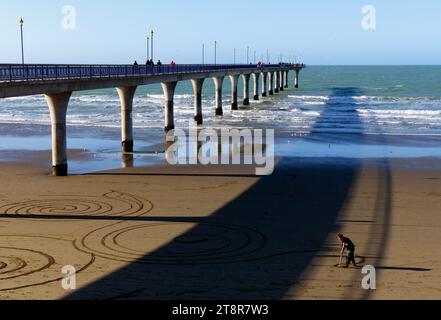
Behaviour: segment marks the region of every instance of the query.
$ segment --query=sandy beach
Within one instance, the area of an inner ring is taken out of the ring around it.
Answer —
[[[23,153],[22,164],[0,163],[0,248],[0,299],[441,299],[441,254],[439,250],[441,219],[440,213],[441,176],[436,159],[381,159],[359,160],[292,158],[279,159],[274,175],[256,178],[247,167],[174,167],[164,166],[128,168],[60,178],[50,177],[47,162],[34,160],[50,158],[48,151]],[[356,260],[362,265],[368,264],[377,267],[377,291],[366,291],[361,288],[362,270],[337,268],[340,246],[334,235],[340,232],[347,234],[356,244]],[[77,269],[76,290],[68,292],[61,287],[61,268],[71,264]]]

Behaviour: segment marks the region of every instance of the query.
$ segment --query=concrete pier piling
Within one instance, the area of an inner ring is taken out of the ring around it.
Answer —
[[[232,102],[231,106],[231,110],[238,110],[238,92],[237,90],[239,75],[232,75],[230,76],[231,86],[231,98]]]
[[[177,83],[178,82],[163,82],[165,83],[161,83],[162,89],[163,87],[164,97],[164,126],[165,132],[167,132],[174,129],[174,94]]]
[[[216,116],[223,116],[222,96],[222,89],[223,85],[224,77],[216,77],[214,78],[213,78],[215,86],[215,90],[216,110]]]
[[[204,79],[195,79],[191,80],[193,88],[195,99],[194,106],[195,110],[194,119],[197,125],[201,125],[203,124],[202,105],[202,89],[204,81]]]
[[[54,176],[68,176],[67,147],[66,122],[66,117],[68,105],[72,92],[63,92],[65,93],[45,94],[45,97],[49,108],[51,119],[52,156],[52,172]]]
[[[269,72],[269,92],[268,92],[270,96],[274,95],[274,72]]]
[[[296,73],[295,78],[295,88],[299,88],[299,72],[300,72],[299,70],[295,70]]]
[[[122,167],[125,168],[130,168],[134,167],[134,154],[132,153],[122,153],[121,162]]]
[[[286,88],[290,87],[289,86],[288,84],[289,80],[288,82],[289,78],[289,70],[286,70],[284,75],[285,87]]]
[[[243,74],[242,77],[243,77],[244,95],[243,105],[246,106],[250,105],[249,96],[249,90],[250,74]]]
[[[260,73],[253,73],[253,74],[254,90],[253,100],[258,101],[259,99],[259,83]]]
[[[132,115],[133,105],[133,101],[137,86],[130,86],[128,87],[120,87],[116,88],[118,94],[120,99],[121,109],[121,126],[122,148],[122,152],[133,152],[134,143],[133,134],[133,124]]]
[[[274,72],[274,93],[279,93],[279,74],[276,70],[276,72]]]
[[[279,78],[278,76],[279,84],[279,89],[280,91],[284,91],[284,73],[283,71],[279,71]]]
[[[268,81],[268,72],[262,72],[262,97],[267,97]]]

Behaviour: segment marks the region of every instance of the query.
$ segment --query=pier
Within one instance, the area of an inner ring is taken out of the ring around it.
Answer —
[[[66,121],[66,116],[71,95],[76,91],[115,88],[119,96],[121,105],[121,135],[123,152],[133,152],[134,143],[132,117],[133,107],[133,100],[138,86],[161,83],[164,94],[164,128],[166,132],[174,129],[174,92],[178,82],[190,80],[193,86],[195,101],[194,120],[197,125],[203,125],[202,106],[202,87],[205,80],[212,78],[215,85],[215,107],[213,111],[218,116],[222,116],[224,111],[222,100],[224,79],[229,77],[231,84],[231,112],[238,110],[238,79],[242,76],[244,95],[243,105],[248,106],[250,102],[250,79],[253,78],[253,100],[282,91],[289,86],[288,75],[291,70],[295,72],[294,88],[299,88],[299,73],[306,65],[281,63],[276,65],[265,65],[261,67],[254,65],[167,65],[158,66],[134,65],[52,65],[0,64],[0,98],[17,97],[44,94],[48,104],[51,119],[52,151],[52,169],[54,176],[68,176]]]

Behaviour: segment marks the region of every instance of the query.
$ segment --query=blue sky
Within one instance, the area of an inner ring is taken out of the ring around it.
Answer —
[[[30,63],[132,63],[135,59],[144,62],[146,54],[145,38],[150,28],[155,30],[155,57],[167,62],[173,59],[178,63],[201,63],[201,44],[206,44],[206,62],[213,62],[214,40],[219,41],[218,62],[229,63],[233,61],[234,47],[237,51],[237,62],[246,62],[246,47],[250,46],[251,60],[256,50],[258,59],[269,49],[272,63],[283,52],[286,61],[291,56],[310,64],[441,64],[441,0],[404,1],[387,0],[314,0],[305,1],[291,0],[265,1],[257,0],[224,0],[220,1],[198,0],[163,0],[159,1],[141,0],[112,1],[96,0],[17,0],[11,1],[1,0],[0,5],[0,34],[1,38],[0,63],[20,62],[20,37],[18,21],[20,15],[24,17],[26,61]],[[362,15],[361,8],[365,5],[372,5],[376,8],[377,20],[376,30],[364,30],[361,26]],[[76,30],[62,29],[63,5],[73,5],[76,10]]]

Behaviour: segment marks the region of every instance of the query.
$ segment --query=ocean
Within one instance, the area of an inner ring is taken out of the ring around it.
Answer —
[[[225,127],[275,129],[276,135],[285,137],[276,147],[276,154],[293,156],[330,157],[441,157],[438,146],[441,141],[441,66],[309,66],[300,73],[300,89],[293,88],[294,72],[290,72],[289,89],[274,96],[251,102],[251,107],[234,112],[230,112],[230,83],[227,77],[224,83],[224,118],[215,117],[214,85],[211,79],[206,80],[203,89],[203,106],[204,126],[216,128]],[[70,102],[67,120],[69,128],[74,128],[74,132],[84,132],[74,136],[68,147],[74,148],[96,149],[100,142],[94,141],[92,148],[90,144],[95,136],[87,137],[87,127],[93,127],[94,132],[109,130],[118,133],[120,126],[119,99],[114,89],[74,92]],[[8,126],[8,132],[0,131],[1,135],[14,136],[13,124],[47,127],[50,123],[48,108],[43,96],[0,99],[0,124]],[[133,121],[135,130],[147,136],[152,132],[159,134],[163,127],[163,101],[162,90],[159,85],[138,87],[134,103]],[[175,126],[186,128],[194,112],[192,87],[190,81],[178,83],[175,98]],[[21,148],[50,149],[50,140],[40,137],[44,135],[37,130],[31,136],[42,138],[41,143],[29,145],[28,140],[20,142],[18,136],[12,144],[3,138],[0,149]],[[239,103],[243,92],[241,79],[239,85]],[[251,98],[253,86],[251,81],[250,92]],[[116,143],[115,152],[120,147]]]
[[[227,111],[224,118],[220,120],[214,116],[214,87],[210,78],[205,81],[203,92],[203,108],[205,124],[209,126],[268,126],[299,133],[321,132],[326,133],[349,133],[378,134],[381,128],[381,134],[408,135],[441,135],[441,66],[395,67],[391,66],[373,67],[353,67],[309,66],[301,72],[301,87],[297,90],[292,88],[271,98],[263,99],[253,104],[252,110],[244,110],[233,113],[229,112],[230,104],[230,86],[228,77],[224,83],[224,107]],[[75,126],[119,127],[120,118],[118,97],[114,89],[75,92],[69,105],[68,118],[69,125]],[[50,124],[48,109],[43,96],[33,96],[4,99],[0,101],[0,123]],[[134,126],[138,128],[163,128],[163,101],[162,90],[159,85],[138,87],[134,105]],[[191,83],[187,81],[178,84],[175,100],[176,123],[186,125],[193,112],[193,97]],[[290,73],[290,83],[292,87],[294,72]],[[242,86],[239,82],[239,100],[242,94]]]

